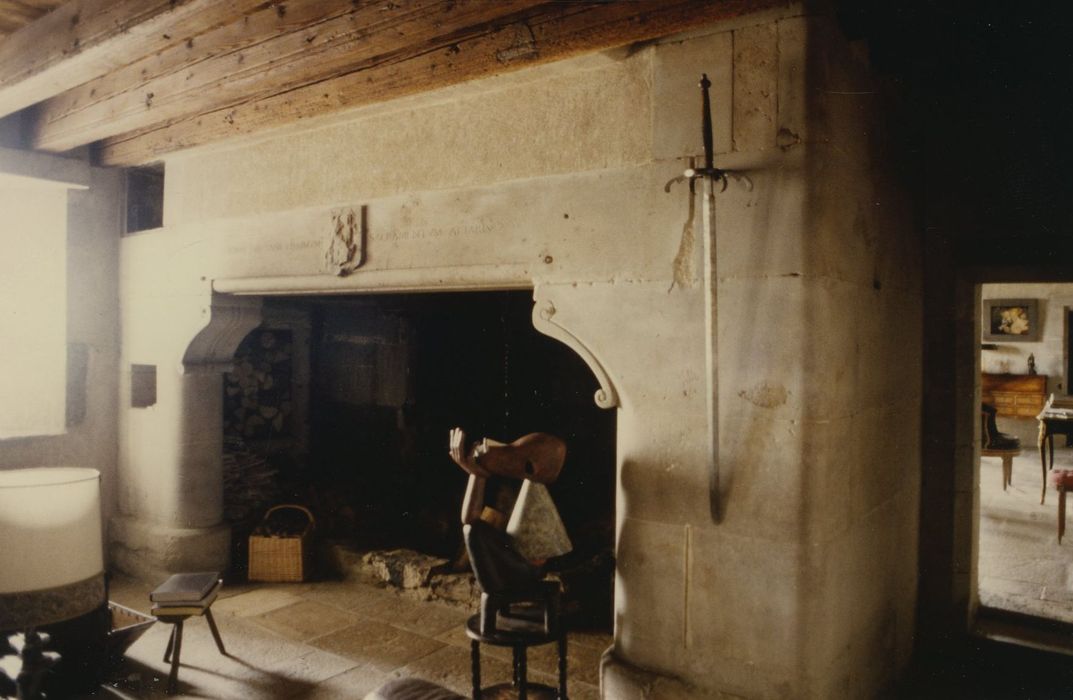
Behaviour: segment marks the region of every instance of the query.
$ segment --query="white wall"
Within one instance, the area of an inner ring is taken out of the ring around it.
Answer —
[[[982,372],[1024,374],[1028,373],[1028,358],[1030,354],[1034,356],[1037,373],[1048,376],[1048,393],[1065,394],[1069,393],[1068,379],[1066,375],[1066,312],[1073,308],[1073,284],[1066,283],[1004,284],[982,284],[982,298],[985,303],[989,299],[1037,299],[1042,333],[1038,342],[1003,342],[988,340],[982,342],[996,344],[998,349],[981,351]],[[986,328],[987,322],[981,309],[982,326]]]
[[[65,302],[67,342],[85,362],[66,381],[67,401],[77,402],[77,420],[56,435],[41,435],[0,440],[0,469],[68,465],[93,468],[102,472],[102,501],[106,519],[116,511],[119,324],[118,283],[118,255],[122,216],[122,173],[66,162],[61,158],[34,157],[34,163],[54,164],[43,169],[59,179],[71,179],[63,174],[76,170],[86,189],[72,189],[56,206],[64,207],[66,216],[67,289]]]

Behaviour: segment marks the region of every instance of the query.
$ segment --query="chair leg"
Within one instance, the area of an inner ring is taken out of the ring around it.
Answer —
[[[228,655],[226,651],[220,634],[210,609],[206,609],[205,614],[211,632],[220,653],[225,656]]]
[[[1061,544],[1061,543],[1065,528],[1066,492],[1064,485],[1060,485],[1058,490],[1059,492],[1058,517],[1058,543]]]
[[[1003,490],[1005,491],[1008,485],[1012,485],[1012,455],[1004,455],[1002,458],[1003,484]]]
[[[167,690],[167,694],[175,694],[177,686],[177,678],[180,661],[182,639],[183,623],[184,622],[180,621],[174,624],[174,651],[171,662],[171,667],[168,679]]]
[[[560,629],[558,643],[558,669],[559,679],[558,700],[568,700],[567,691],[567,635],[565,629]]]
[[[170,633],[165,652],[163,658],[163,663],[170,663],[174,643],[175,635],[175,627],[174,624]]]
[[[477,700],[481,700],[481,680],[480,651],[479,642],[472,639],[471,644],[472,699]]]
[[[528,685],[527,680],[527,650],[523,645],[520,649],[518,668],[517,675],[518,673],[518,700],[527,700]]]

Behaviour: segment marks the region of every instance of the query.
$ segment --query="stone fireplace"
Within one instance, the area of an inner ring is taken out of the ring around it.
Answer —
[[[166,161],[164,227],[124,238],[121,249],[122,361],[118,506],[110,531],[116,565],[142,574],[226,566],[230,534],[222,518],[222,379],[242,338],[264,321],[265,298],[521,290],[532,297],[531,326],[574,351],[595,380],[594,403],[615,415],[615,640],[602,665],[602,693],[606,698],[779,697],[868,697],[904,665],[911,651],[917,570],[921,291],[918,251],[899,183],[882,163],[890,146],[880,127],[884,102],[858,47],[847,44],[832,20],[792,5],[647,45],[594,55],[409,98],[227,147],[180,152]],[[719,520],[712,518],[706,386],[704,235],[699,203],[683,184],[667,186],[700,151],[698,76],[711,77],[717,165],[736,172],[715,211],[719,450]]]
[[[504,441],[535,431],[558,435],[568,444],[567,466],[550,490],[574,542],[574,551],[562,565],[579,572],[609,561],[613,540],[615,416],[592,401],[598,382],[586,364],[570,347],[539,332],[533,325],[531,291],[271,297],[262,300],[262,325],[243,340],[224,382],[224,517],[232,528],[232,571],[245,575],[245,541],[266,508],[281,502],[301,503],[316,512],[318,537],[337,552],[405,549],[426,557],[420,561],[442,560],[444,573],[463,570],[460,512],[467,477],[449,458],[445,445],[449,429],[461,425],[474,441],[484,435]],[[609,620],[609,596],[591,603],[602,620]],[[610,581],[592,583],[595,589],[610,592]]]

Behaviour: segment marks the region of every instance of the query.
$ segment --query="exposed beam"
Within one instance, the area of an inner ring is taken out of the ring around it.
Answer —
[[[224,26],[52,98],[38,107],[32,130],[33,147],[60,152],[111,136],[138,130],[152,125],[260,99],[342,74],[369,60],[396,50],[402,44],[421,44],[525,10],[548,0],[458,0],[450,4],[439,0],[395,0],[389,4],[379,0],[291,0],[285,4],[262,9],[233,24]]]
[[[152,53],[166,48],[208,28],[232,21],[254,7],[265,4],[265,0],[70,0],[52,11],[0,40],[0,116],[6,115],[60,93]]]
[[[0,0],[0,34],[9,34],[35,19],[45,14],[56,6],[60,4],[63,0],[32,0],[28,2],[24,0]]]
[[[287,91],[105,140],[97,153],[103,165],[134,165],[152,162],[170,152],[246,134],[353,107],[378,102],[580,54],[648,40],[733,17],[761,8],[785,4],[785,0],[636,0],[626,1],[576,0],[537,7],[525,19],[505,25],[495,24],[468,29],[366,61],[333,78],[296,87]]]

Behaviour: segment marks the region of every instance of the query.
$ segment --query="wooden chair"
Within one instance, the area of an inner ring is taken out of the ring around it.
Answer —
[[[981,457],[999,457],[1002,461],[1002,484],[1004,492],[1012,482],[1012,458],[1021,454],[1022,450],[1019,446],[1015,448],[995,448],[990,446],[993,442],[989,427],[988,415],[985,411],[981,411],[981,433],[983,441],[983,446],[981,450]]]

